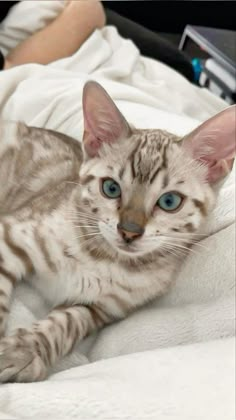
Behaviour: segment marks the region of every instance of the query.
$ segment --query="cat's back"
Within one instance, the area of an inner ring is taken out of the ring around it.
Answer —
[[[80,144],[75,140],[65,135],[49,130],[27,126],[22,123],[8,122],[0,123],[0,215],[8,214],[22,207],[29,205],[40,197],[47,196],[47,201],[52,195],[55,201],[56,196],[61,195],[64,183],[75,182],[78,180],[79,169],[82,159],[82,153]]]

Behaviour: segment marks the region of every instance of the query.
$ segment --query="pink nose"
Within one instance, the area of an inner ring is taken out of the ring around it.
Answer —
[[[134,223],[128,222],[124,223],[118,223],[117,228],[118,231],[121,236],[126,243],[130,243],[132,242],[136,239],[140,237],[144,233],[144,229],[140,226]]]

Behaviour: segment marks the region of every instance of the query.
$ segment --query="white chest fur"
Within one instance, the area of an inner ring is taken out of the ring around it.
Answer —
[[[33,284],[53,307],[64,303],[79,304],[101,303],[106,306],[111,306],[112,313],[119,312],[117,301],[122,302],[129,309],[139,306],[165,292],[172,279],[172,274],[175,266],[169,259],[167,263],[164,259],[145,266],[141,265],[136,269],[122,264],[117,261],[112,262],[108,259],[98,261],[82,250],[77,240],[73,238],[74,231],[67,223],[63,223],[63,218],[51,214],[38,229],[38,240],[35,242],[34,229],[34,222],[26,222],[14,227],[14,236],[18,244],[24,242],[24,246],[30,256],[36,273],[31,279]],[[40,238],[48,238],[44,244],[40,243]],[[23,229],[27,229],[27,236],[23,234]]]
[[[67,302],[74,304],[87,304],[99,302],[107,306],[112,305],[111,311],[119,313],[119,308],[115,309],[115,297],[125,302],[129,308],[139,306],[144,303],[163,293],[171,280],[171,274],[172,270],[166,270],[164,266],[158,265],[154,270],[130,271],[116,262],[112,263],[107,261],[95,261],[90,257],[84,255],[81,261],[64,264],[65,268],[57,274],[45,273],[33,278],[33,282],[42,295],[54,306]]]

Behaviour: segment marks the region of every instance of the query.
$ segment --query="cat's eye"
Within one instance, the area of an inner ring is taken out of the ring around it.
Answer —
[[[121,195],[121,189],[118,183],[113,180],[114,179],[108,178],[110,179],[106,179],[102,180],[102,191],[105,196],[112,199],[116,199],[120,197]]]
[[[173,211],[177,210],[180,206],[183,200],[183,198],[180,194],[173,192],[169,192],[162,195],[157,202],[157,205],[162,209],[165,211]]]

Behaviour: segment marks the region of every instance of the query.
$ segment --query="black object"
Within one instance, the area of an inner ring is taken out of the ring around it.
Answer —
[[[128,19],[111,10],[106,9],[107,23],[115,26],[122,37],[131,39],[137,46],[142,54],[146,56],[160,61],[168,65],[182,74],[193,83],[194,78],[194,74],[191,62],[189,58],[175,46],[154,32]]]
[[[0,0],[0,22],[5,18],[9,10],[13,5],[17,3],[17,1],[4,1]]]
[[[0,49],[0,70],[2,70],[4,65],[4,57]]]
[[[180,50],[191,51],[197,58],[204,58],[202,61],[203,65],[201,74],[199,80],[200,85],[208,88],[208,89],[224,99],[230,104],[235,103],[236,99],[235,76],[236,78],[236,32],[232,31],[205,27],[197,26],[187,25],[182,36],[179,46]]]
[[[203,72],[207,77],[206,81],[203,85],[203,86],[209,88],[207,89],[211,90],[211,88],[210,84],[212,81],[220,88],[221,92],[219,96],[231,104],[235,104],[236,102],[236,93],[231,90],[228,85],[218,77],[212,72],[210,71],[206,68],[204,68]]]
[[[235,19],[232,17],[235,16],[235,1],[175,1],[129,1],[104,1],[103,6],[115,11],[124,16],[148,28],[157,32],[182,33],[186,24],[209,26],[234,30],[235,28]],[[18,1],[8,1],[0,0],[0,22],[4,19],[9,9]]]
[[[187,24],[221,28],[224,29],[235,30],[235,24],[235,1],[177,1],[129,1],[104,1],[103,5],[108,8],[150,29],[156,32],[176,33],[182,34]]]
[[[236,32],[234,31],[211,28],[206,27],[198,26],[187,25],[184,31],[179,47],[180,50],[184,50],[187,46],[189,39],[193,40],[197,45],[212,57],[216,59],[219,63],[219,64],[233,75],[235,75],[236,71]]]

